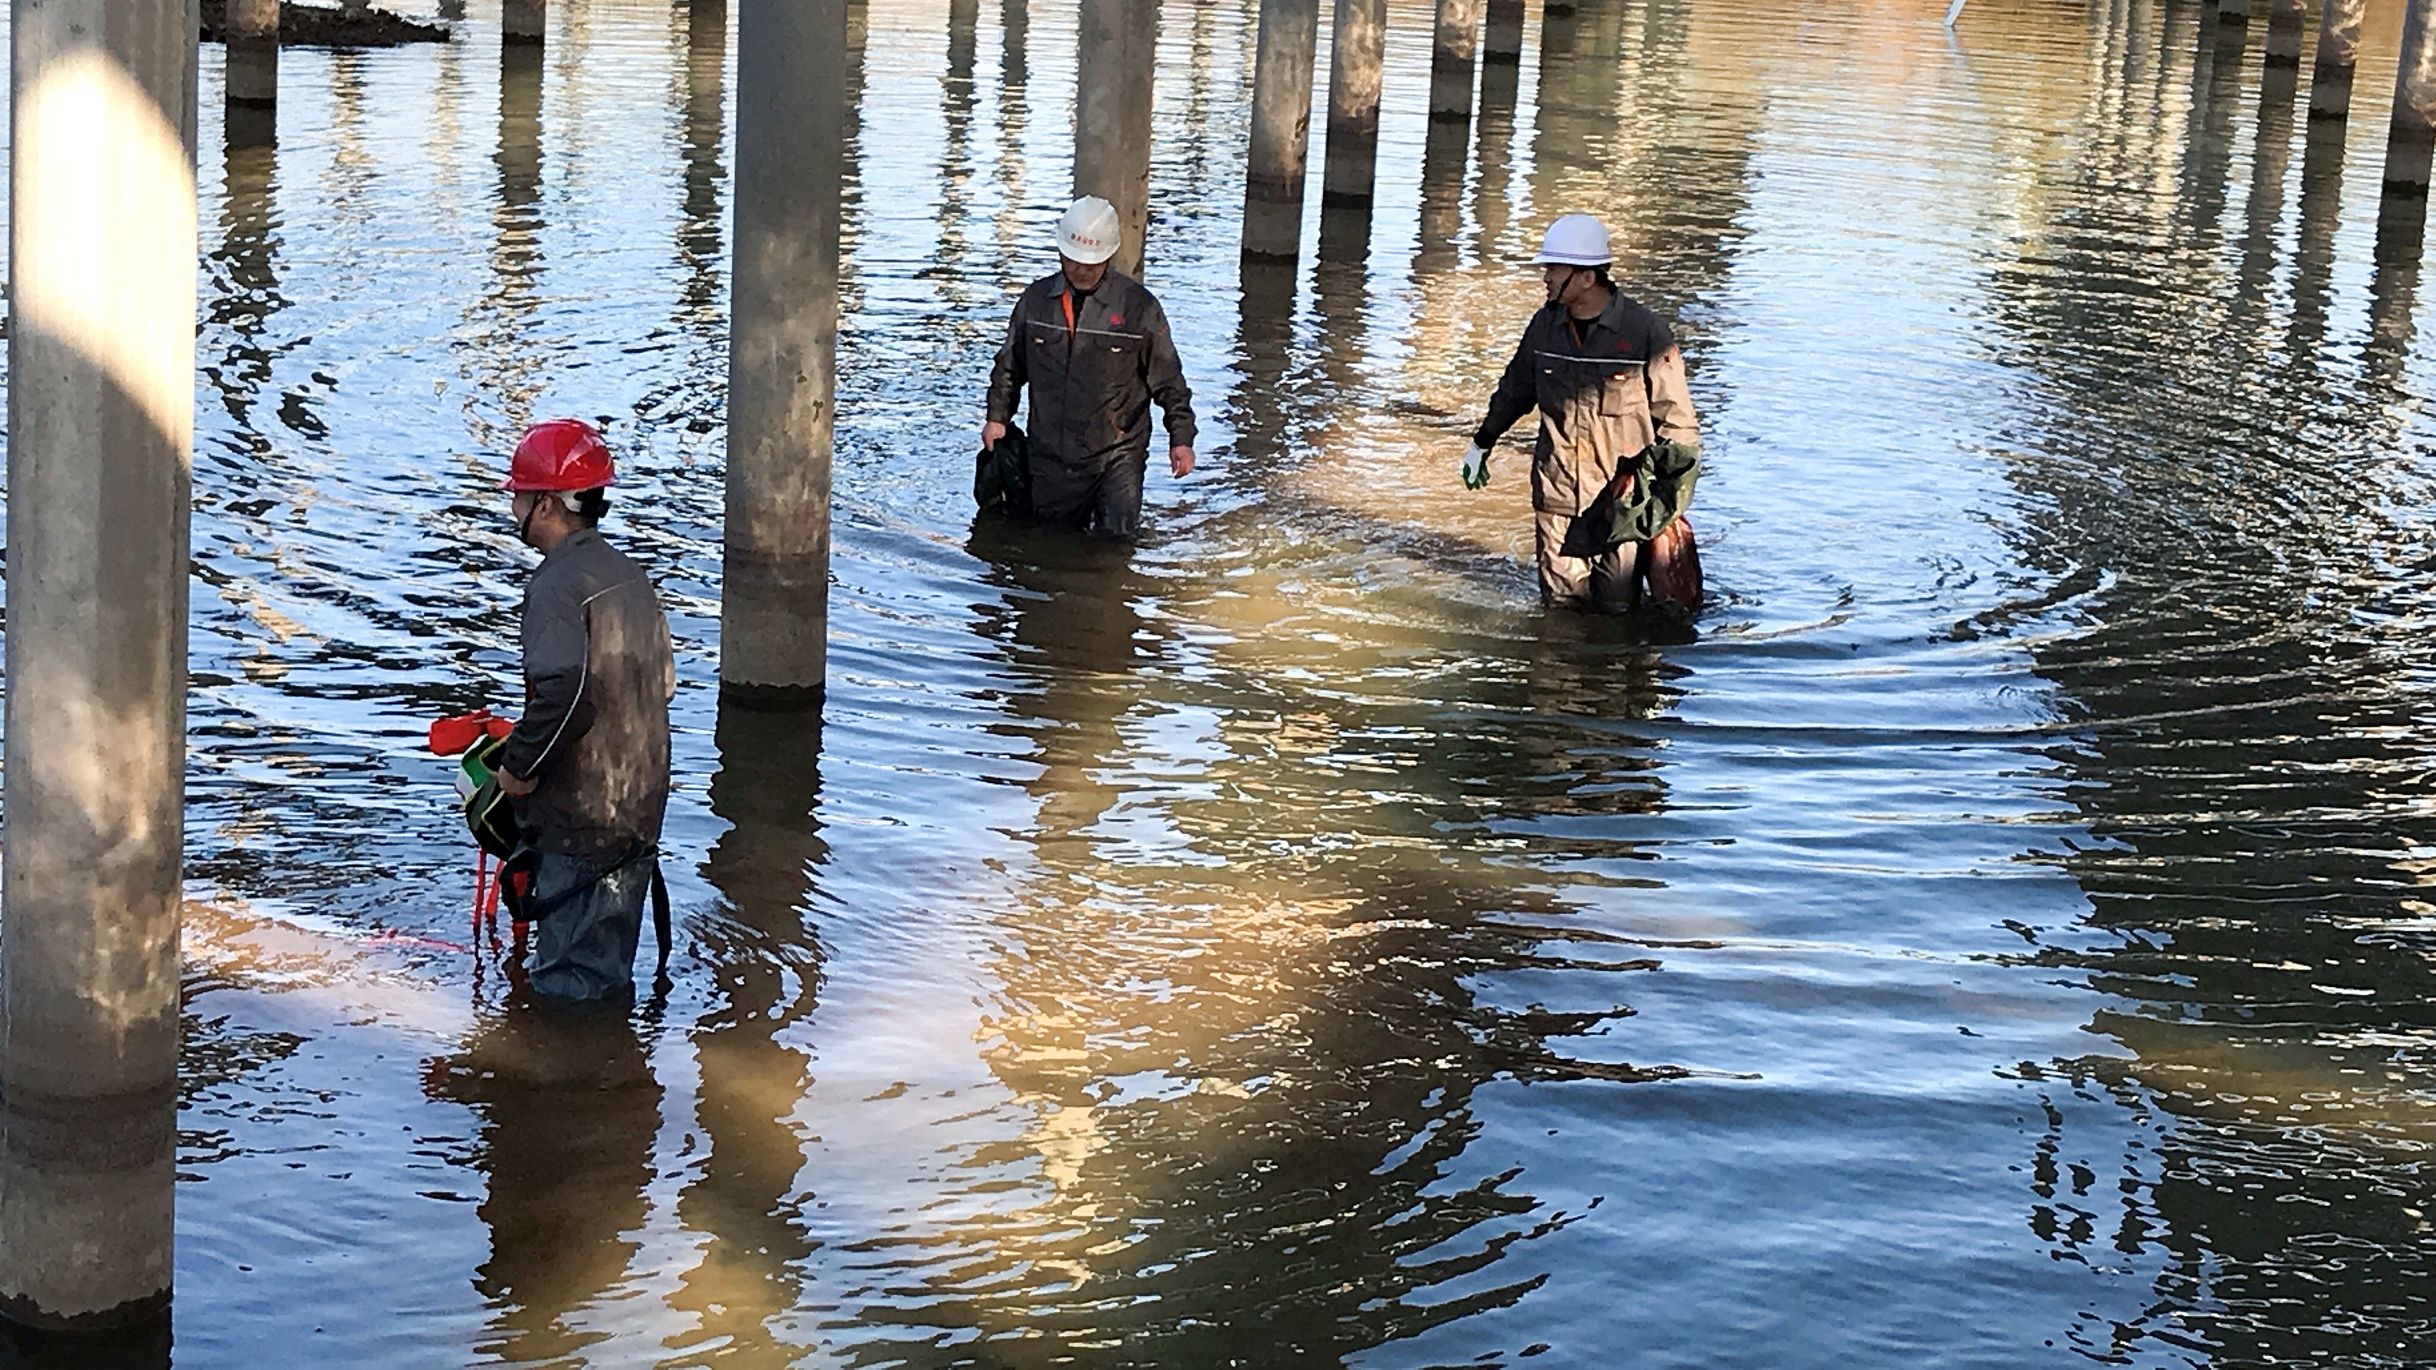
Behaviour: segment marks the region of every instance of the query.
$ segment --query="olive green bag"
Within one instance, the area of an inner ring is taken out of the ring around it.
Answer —
[[[1635,477],[1623,483],[1621,494],[1614,486],[1601,496],[1597,510],[1606,518],[1605,543],[1609,546],[1655,540],[1689,508],[1701,465],[1699,444],[1659,439],[1646,448],[1634,462]]]

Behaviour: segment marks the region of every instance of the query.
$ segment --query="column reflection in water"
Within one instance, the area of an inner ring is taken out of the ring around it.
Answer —
[[[276,147],[266,143],[230,143],[225,152],[220,246],[212,255],[227,288],[204,301],[207,325],[229,329],[229,345],[218,359],[203,358],[203,376],[219,393],[230,420],[257,457],[269,457],[271,439],[255,421],[255,408],[273,382],[273,356],[264,342],[271,320],[289,304],[282,292],[278,266],[280,231]]]
[[[2184,223],[2214,231],[2225,206],[2240,100],[2239,33],[2203,19],[2199,24],[2191,89],[2190,125],[2182,175]]]
[[[1004,0],[1001,82],[997,96],[995,182],[1002,204],[991,228],[1000,259],[1018,259],[1038,246],[1024,214],[1028,197],[1024,141],[1030,123],[1027,93],[1028,68],[1025,53],[1028,25],[1026,0]]]
[[[2278,65],[2265,67],[2261,79],[2261,97],[2253,140],[2253,152],[2237,276],[2237,299],[2254,315],[2266,307],[2265,297],[2278,257],[2278,231],[2287,201],[2287,183],[2295,126],[2295,102],[2298,78],[2297,68]]]
[[[1477,118],[1477,180],[1474,188],[1473,211],[1477,232],[1475,256],[1484,261],[1494,260],[1509,225],[1509,198],[1521,69],[1517,61],[1490,61],[1482,67]]]
[[[2337,230],[2341,208],[2345,123],[2315,120],[2308,125],[2301,179],[2298,238],[2295,254],[2290,326],[2286,343],[2287,352],[2322,370],[2320,352],[2328,326]]]
[[[1443,274],[1460,263],[1460,254],[1456,240],[1460,226],[1470,129],[1469,122],[1433,121],[1426,132],[1419,212],[1418,241],[1411,271],[1418,280]]]
[[[2150,117],[2126,95],[2121,116],[2079,120],[2029,234],[2037,256],[1993,273],[1989,300],[2009,354],[2037,373],[2048,397],[2021,422],[2030,449],[2006,468],[2033,512],[2019,554],[2057,584],[2099,587],[2069,619],[2021,639],[2070,727],[2051,753],[2085,834],[2053,856],[2090,901],[2084,927],[2035,934],[2031,965],[2081,969],[2098,1003],[2088,1029],[2108,1044],[2086,1056],[2022,1066],[2049,1118],[2026,1155],[2032,1232],[2068,1259],[2142,1270],[2155,1287],[2138,1323],[2080,1328],[2077,1339],[2128,1361],[2203,1345],[2220,1363],[2411,1363],[2436,1319],[2436,1254],[2422,1217],[2436,1195],[2419,1157],[2436,1128],[2425,1094],[2419,1009],[2436,990],[2424,939],[2427,833],[2414,777],[2424,773],[2426,638],[2406,567],[2425,553],[2413,513],[2395,492],[2410,475],[2406,437],[2419,403],[2408,383],[2417,266],[2381,263],[2368,283],[2368,339],[2356,385],[2326,347],[2342,158],[2339,135],[2310,137],[2302,165],[2289,329],[2272,329],[2296,98],[2283,68],[2266,73],[2241,233],[2226,275],[2221,239],[2238,88],[2234,33],[2201,20],[2188,145],[2123,137]],[[2099,1150],[2072,1122],[2101,1099],[2139,1129],[2132,1151]],[[2117,198],[2180,159],[2155,220],[2124,217]],[[2079,231],[2111,213],[2124,232]]]
[[[725,0],[693,0],[688,9],[682,104],[681,152],[683,193],[677,243],[684,281],[680,297],[687,322],[699,332],[720,334],[713,340],[724,344],[723,193],[726,184],[724,111],[728,12]]]
[[[1288,438],[1308,391],[1299,378],[1289,379],[1300,268],[1291,263],[1247,258],[1240,265],[1241,294],[1235,363],[1241,382],[1230,391],[1226,402],[1230,422],[1236,434],[1233,464],[1247,474],[1274,470],[1293,454],[1287,449]]]
[[[842,179],[840,189],[840,327],[849,325],[861,311],[863,299],[860,276],[855,267],[855,250],[863,223],[864,187],[862,167],[866,121],[864,109],[869,32],[869,0],[848,0],[846,11],[845,117]]]
[[[823,734],[819,717],[795,711],[762,711],[723,697],[716,726],[719,767],[708,787],[711,812],[729,825],[707,853],[700,874],[722,897],[714,912],[688,923],[694,958],[710,982],[710,1002],[692,1032],[700,1079],[696,1122],[707,1149],[677,1199],[678,1219],[701,1240],[699,1262],[682,1276],[672,1304],[696,1317],[697,1329],[674,1339],[678,1349],[705,1347],[755,1363],[788,1364],[812,1348],[787,1325],[804,1298],[803,1265],[816,1246],[806,1227],[805,1131],[795,1118],[811,1085],[809,1052],[798,1040],[818,1001],[822,970],[821,942],[807,915],[815,878],[829,853],[820,813]]]
[[[543,52],[533,45],[511,45],[503,50],[500,75],[497,195],[492,210],[494,284],[485,302],[486,325],[477,342],[484,400],[502,407],[511,430],[533,420],[533,407],[543,388],[541,356],[525,333],[537,309],[535,290],[542,263],[541,232]],[[513,434],[502,434],[506,445],[513,445]]]
[[[940,84],[945,126],[938,180],[941,205],[937,221],[938,236],[928,273],[945,282],[953,282],[964,268],[969,247],[968,226],[971,220],[974,185],[972,146],[978,92],[975,78],[979,0],[950,0],[945,71]]]
[[[1001,0],[1001,21],[1002,35],[1001,74],[1003,84],[1010,87],[1021,86],[1028,78],[1028,37],[1029,29],[1028,0]]]

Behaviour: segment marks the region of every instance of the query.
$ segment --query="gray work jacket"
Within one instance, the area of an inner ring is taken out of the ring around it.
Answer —
[[[1627,471],[1657,437],[1697,447],[1699,434],[1680,355],[1670,329],[1654,313],[1618,292],[1596,319],[1575,321],[1561,305],[1547,305],[1531,320],[1473,439],[1486,449],[1535,407],[1542,416],[1533,465],[1533,503],[1536,511],[1576,515],[1587,512],[1620,471]]]
[[[499,758],[509,773],[538,782],[538,791],[516,803],[525,842],[540,851],[589,859],[614,859],[637,843],[657,844],[670,788],[669,704],[676,682],[669,630],[654,588],[643,572],[592,528],[570,535],[549,553],[528,584],[521,617],[527,706]]]
[[[1162,306],[1141,284],[1112,270],[1089,295],[1071,295],[1062,270],[1031,284],[1017,301],[995,363],[987,399],[987,418],[1000,424],[1013,421],[1022,388],[1030,389],[1028,433],[1036,460],[1044,456],[1076,469],[1100,469],[1119,459],[1141,457],[1149,451],[1151,402],[1159,402],[1171,446],[1191,446],[1197,433],[1190,395]]]

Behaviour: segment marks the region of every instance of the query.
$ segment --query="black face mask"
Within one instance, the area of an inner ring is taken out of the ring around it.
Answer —
[[[530,545],[529,531],[542,506],[542,500],[537,498],[517,525],[517,532],[520,542]]]

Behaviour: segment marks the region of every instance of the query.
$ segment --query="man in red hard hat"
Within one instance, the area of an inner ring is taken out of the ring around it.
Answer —
[[[630,996],[643,907],[657,874],[657,847],[669,792],[670,748],[668,709],[675,681],[669,630],[653,585],[643,571],[606,541],[598,529],[613,476],[610,452],[599,430],[581,420],[561,419],[534,425],[517,447],[506,484],[519,538],[544,556],[526,589],[521,630],[526,686],[526,709],[501,751],[499,784],[513,798],[532,876],[527,905],[538,922],[530,982],[536,993],[559,1001],[620,1001]]]

